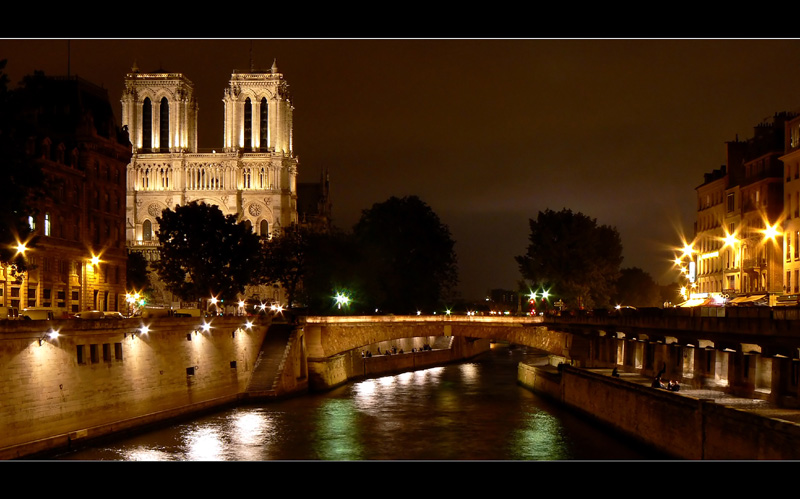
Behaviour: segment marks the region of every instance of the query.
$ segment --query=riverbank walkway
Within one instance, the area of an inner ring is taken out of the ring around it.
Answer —
[[[679,392],[669,392],[664,389],[650,388],[654,390],[660,390],[677,396],[681,396],[704,400],[712,400],[717,404],[752,413],[767,418],[777,419],[793,423],[800,424],[800,409],[783,408],[766,400],[736,396],[725,392],[722,387],[718,389],[710,388],[697,389],[682,384]],[[644,386],[651,387],[653,378],[635,373],[619,372],[619,380]],[[585,369],[588,371],[608,376],[612,376],[612,369]]]

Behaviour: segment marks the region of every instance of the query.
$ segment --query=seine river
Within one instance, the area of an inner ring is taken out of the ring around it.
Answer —
[[[648,452],[534,394],[515,383],[518,362],[543,360],[538,354],[523,347],[499,347],[470,362],[352,382],[334,390],[261,405],[246,405],[58,457],[65,460],[160,461],[239,461],[306,460],[339,461],[366,460],[627,460],[658,459],[662,457]]]

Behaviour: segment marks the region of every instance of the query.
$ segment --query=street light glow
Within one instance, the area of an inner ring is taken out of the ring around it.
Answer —
[[[343,305],[347,306],[349,304],[350,298],[346,295],[340,292],[337,292],[335,298],[335,302],[337,305],[338,309],[341,309]]]
[[[780,235],[776,224],[773,225],[767,225],[766,229],[763,231],[764,235],[764,240],[773,240]]]

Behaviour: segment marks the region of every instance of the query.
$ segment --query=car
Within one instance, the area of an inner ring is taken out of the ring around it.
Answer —
[[[127,318],[120,312],[116,311],[107,311],[103,313],[103,318],[106,319],[123,319]]]
[[[78,319],[93,319],[91,320],[101,319],[104,317],[104,313],[102,311],[92,310],[86,310],[88,311],[83,311],[76,313],[74,317]]]

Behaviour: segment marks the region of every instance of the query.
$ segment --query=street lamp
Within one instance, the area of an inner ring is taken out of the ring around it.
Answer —
[[[337,292],[335,296],[335,302],[337,306],[338,309],[341,309],[343,304],[346,308],[346,306],[349,305],[350,299],[346,294],[339,292]]]

